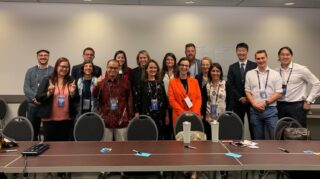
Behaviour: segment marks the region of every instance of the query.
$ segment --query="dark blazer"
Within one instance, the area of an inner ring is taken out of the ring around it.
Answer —
[[[249,60],[248,59],[245,70],[244,79],[242,79],[239,62],[234,63],[229,66],[228,74],[227,78],[229,79],[227,80],[231,87],[233,91],[233,101],[237,103],[239,103],[239,99],[246,96],[244,90],[246,73],[251,70],[256,68],[257,66],[257,64],[256,63]]]
[[[38,88],[38,90],[35,98],[41,103],[39,106],[38,116],[41,118],[47,118],[51,116],[52,110],[53,96],[52,94],[49,98],[47,95],[48,88],[49,84],[49,81],[50,77],[44,77]],[[69,94],[69,113],[71,118],[75,118],[75,117],[77,113],[77,103],[79,99],[79,96],[77,88],[74,96],[72,98]],[[68,82],[69,85],[71,83],[75,80],[71,77],[69,81]]]
[[[206,86],[205,84],[202,88],[203,77],[203,73],[202,72],[200,73],[195,77],[198,81],[200,90],[201,90],[202,101],[201,110],[201,115],[205,115],[206,107],[206,103],[207,101],[205,99],[206,90]],[[204,110],[204,114],[203,112]]]
[[[79,64],[74,66],[73,66],[71,71],[71,75],[74,79],[78,79],[78,78],[82,77],[81,71],[82,65],[83,64]],[[100,67],[95,65],[94,64],[93,71],[93,75],[96,77],[100,77],[102,75],[102,71]]]
[[[133,90],[135,89],[133,88],[141,82],[144,69],[145,68],[137,67],[133,69],[132,68],[129,78],[132,89]]]

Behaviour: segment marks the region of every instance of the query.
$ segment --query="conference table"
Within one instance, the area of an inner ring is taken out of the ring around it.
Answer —
[[[257,141],[259,148],[238,147],[233,145],[229,142],[221,142],[214,143],[210,141],[192,141],[190,145],[197,149],[186,148],[181,141],[137,141],[115,142],[49,142],[50,148],[40,155],[24,157],[20,153],[35,143],[33,142],[18,142],[17,152],[4,153],[0,153],[0,172],[11,173],[23,173],[23,171],[30,173],[61,172],[116,172],[139,171],[229,171],[256,170],[320,170],[320,156],[314,154],[310,154],[310,151],[316,152],[320,152],[320,141],[284,141],[267,140],[263,141]],[[149,157],[136,156],[133,150],[150,153]],[[230,152],[241,155],[241,158],[232,157],[225,155]],[[109,148],[113,150],[107,152],[101,152],[101,148]],[[281,147],[289,151],[289,154],[277,148]],[[309,153],[304,152],[309,151]]]

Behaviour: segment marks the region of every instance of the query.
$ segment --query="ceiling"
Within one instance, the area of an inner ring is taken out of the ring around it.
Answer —
[[[91,0],[0,0],[0,2],[26,2],[49,3],[67,3],[80,4],[78,3],[87,4],[102,4],[125,5],[143,5],[164,6],[217,6],[240,7],[276,7],[299,8],[320,8],[320,0],[92,0],[89,2],[87,2]],[[288,6],[283,4],[289,2],[294,2],[294,5]],[[192,3],[185,3],[190,2]]]

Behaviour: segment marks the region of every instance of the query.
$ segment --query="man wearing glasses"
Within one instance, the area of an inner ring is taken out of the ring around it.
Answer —
[[[83,59],[84,61],[88,61],[92,62],[94,60],[95,56],[95,52],[93,48],[89,47],[88,47],[83,50]],[[81,77],[82,76],[81,72],[82,64],[83,63],[76,65],[72,67],[71,74],[71,76],[75,79],[77,79]],[[93,70],[93,76],[98,77],[100,77],[102,73],[101,67],[94,65]]]
[[[24,93],[27,98],[28,102],[27,117],[31,122],[33,126],[34,132],[34,140],[38,140],[38,135],[41,122],[41,117],[40,119],[37,115],[38,111],[38,107],[40,103],[36,100],[35,96],[37,92],[40,83],[45,76],[47,76],[51,75],[53,71],[53,67],[49,65],[48,64],[50,51],[46,50],[43,49],[36,52],[37,58],[37,62],[38,64],[28,69],[25,76],[24,85],[23,90],[24,88]]]
[[[107,77],[103,79],[103,77],[99,77],[97,84],[93,91],[93,96],[99,99],[98,112],[104,120],[105,124],[105,132],[104,141],[110,141],[114,140],[119,141],[123,141],[127,140],[127,128],[129,121],[133,116],[133,111],[132,98],[131,87],[128,80],[119,78],[118,74],[120,67],[119,62],[113,59],[107,62]]]

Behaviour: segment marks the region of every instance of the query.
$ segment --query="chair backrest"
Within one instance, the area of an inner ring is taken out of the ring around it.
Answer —
[[[17,112],[18,116],[28,117],[27,116],[28,102],[28,100],[25,100],[21,103],[20,104]]]
[[[280,119],[279,119],[276,124],[274,131],[274,139],[277,140],[281,140],[285,139],[283,137],[284,129],[288,127],[295,128],[302,128],[302,126],[296,119],[289,117],[284,117]]]
[[[99,115],[93,112],[89,112],[82,114],[76,121],[73,132],[75,141],[99,141],[103,140],[105,130],[105,126],[104,121]]]
[[[17,116],[19,117],[15,117],[9,121],[5,127],[4,126],[3,133],[4,135],[17,141],[32,141],[34,136],[34,132],[33,127],[30,121],[26,118],[22,116]]]
[[[127,135],[127,139],[130,140],[158,140],[158,129],[156,124],[152,118],[146,115],[139,115],[139,117],[134,117],[130,122],[128,126]]]
[[[4,100],[0,98],[0,120],[3,120],[5,118],[7,111],[8,107],[7,106],[7,102]]]
[[[183,122],[187,121],[191,123],[191,131],[195,131],[204,132],[204,127],[201,119],[193,112],[184,112],[177,118],[176,123],[174,127],[174,136],[175,136],[181,131],[183,131]]]
[[[241,119],[240,119],[238,115],[231,111],[225,111],[224,113],[220,114],[217,120],[219,123],[219,139],[222,140],[237,140],[235,139],[241,140],[243,136],[243,123]]]

